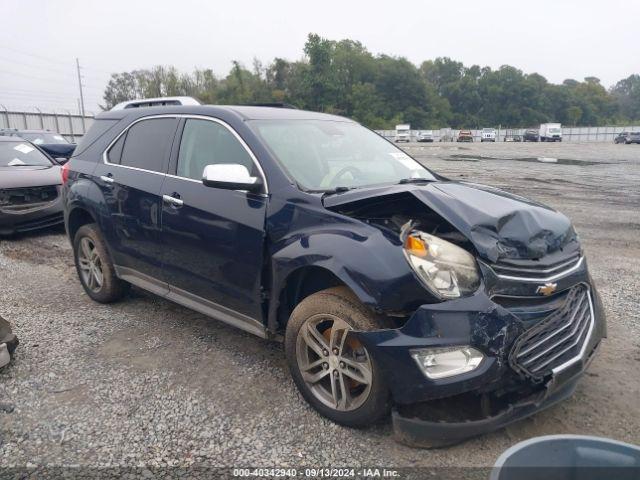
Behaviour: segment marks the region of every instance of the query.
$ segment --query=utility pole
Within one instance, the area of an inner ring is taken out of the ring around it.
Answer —
[[[84,118],[85,114],[84,102],[82,86],[82,77],[80,71],[80,67],[79,60],[80,59],[76,58],[76,62],[78,81],[79,86],[80,104],[80,113],[83,118]]]

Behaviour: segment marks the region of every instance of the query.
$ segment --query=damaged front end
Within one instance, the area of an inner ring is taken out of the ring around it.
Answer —
[[[398,328],[354,333],[376,360],[382,370],[394,400],[393,420],[396,439],[411,446],[432,447],[448,445],[504,426],[548,407],[571,395],[606,331],[604,313],[573,227],[567,218],[552,209],[490,188],[451,182],[437,182],[426,186],[409,188],[373,198],[356,197],[334,200],[329,208],[377,227],[399,239],[418,282],[422,283],[429,295],[423,304],[411,312],[391,312],[398,321]]]

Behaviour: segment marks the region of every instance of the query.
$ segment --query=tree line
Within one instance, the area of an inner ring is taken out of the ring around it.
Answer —
[[[372,54],[359,41],[347,40],[334,41],[309,33],[302,60],[292,61],[277,57],[267,65],[256,59],[250,69],[235,60],[227,76],[218,76],[210,69],[197,69],[191,73],[181,73],[174,67],[157,66],[152,68],[113,74],[104,92],[104,110],[122,101],[138,98],[185,95],[195,97],[206,104],[227,104],[286,103],[299,108],[348,116],[374,129],[392,129],[398,123],[410,123],[413,128],[480,128],[486,126],[525,127],[553,121],[569,126],[593,126],[629,123],[640,120],[640,75],[634,74],[607,90],[596,77],[587,77],[582,81],[567,79],[561,84],[554,84],[538,73],[527,74],[512,66],[504,65],[497,70],[476,65],[468,66],[446,57],[427,60],[418,66],[402,57]]]

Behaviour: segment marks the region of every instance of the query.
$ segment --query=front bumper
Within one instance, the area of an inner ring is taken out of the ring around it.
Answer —
[[[27,207],[21,210],[5,208],[7,209],[0,208],[0,235],[10,235],[50,227],[64,223],[63,214],[63,208],[61,196],[59,196],[53,201],[43,205],[37,205],[30,208]]]
[[[606,337],[606,323],[600,299],[587,272],[586,261],[579,268],[558,281],[560,293],[582,285],[588,290],[592,309],[593,327],[584,338],[579,358],[541,380],[529,377],[511,366],[509,356],[517,340],[542,320],[524,320],[521,313],[515,314],[513,308],[500,305],[494,292],[499,291],[511,297],[533,298],[536,285],[485,278],[491,285],[485,285],[473,296],[435,304],[424,305],[417,309],[401,328],[355,333],[376,361],[391,391],[395,406],[393,417],[395,430],[399,440],[412,445],[435,446],[458,442],[465,438],[496,429],[541,410],[571,395],[579,378],[586,368],[602,338]],[[483,352],[486,356],[476,370],[456,376],[434,380],[426,378],[410,354],[410,350],[419,348],[457,346],[469,345]]]
[[[510,404],[506,404],[503,409],[496,412],[474,420],[450,421],[446,422],[423,419],[417,416],[405,416],[396,409],[392,411],[393,426],[395,437],[398,441],[406,445],[419,448],[436,448],[456,444],[469,438],[502,428],[508,425],[544,410],[570,397],[574,392],[582,372],[580,369],[573,377],[563,379],[552,384],[536,393]],[[594,349],[590,358],[593,358]]]

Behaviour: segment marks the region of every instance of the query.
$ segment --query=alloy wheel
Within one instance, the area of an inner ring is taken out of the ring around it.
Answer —
[[[371,390],[373,371],[371,360],[367,351],[361,343],[348,333],[353,329],[349,324],[335,315],[319,314],[311,317],[304,323],[297,334],[296,347],[296,354],[298,366],[305,383],[314,396],[325,405],[339,411],[349,411],[357,409],[366,401]]]
[[[104,276],[102,268],[102,261],[94,243],[89,237],[83,237],[79,244],[78,261],[80,272],[83,282],[87,288],[93,292],[98,292],[102,287],[104,280]]]

